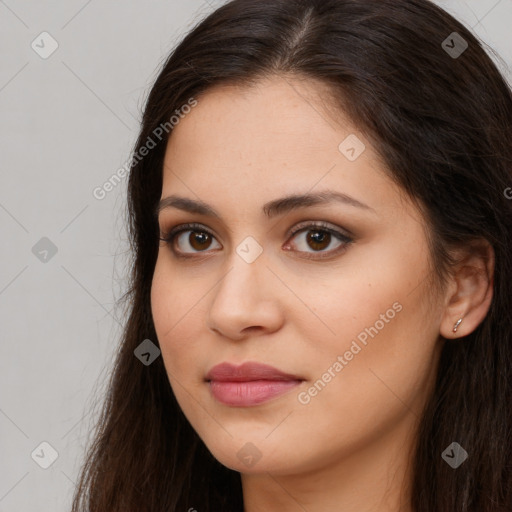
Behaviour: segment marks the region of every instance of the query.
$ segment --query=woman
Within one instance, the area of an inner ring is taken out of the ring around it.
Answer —
[[[216,10],[189,33],[169,57],[148,97],[129,181],[128,204],[134,261],[128,298],[130,311],[104,410],[74,500],[73,511],[298,511],[504,512],[512,510],[511,367],[512,201],[512,94],[508,85],[474,36],[461,24],[428,0],[234,0]]]

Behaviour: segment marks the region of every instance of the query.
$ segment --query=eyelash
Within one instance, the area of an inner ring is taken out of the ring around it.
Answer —
[[[299,233],[313,230],[330,233],[343,244],[337,248],[329,251],[318,251],[311,253],[304,251],[296,251],[300,253],[311,254],[326,254],[329,256],[305,256],[306,259],[313,259],[318,260],[332,257],[345,250],[347,246],[354,241],[351,237],[331,227],[328,223],[321,222],[307,223],[301,223],[288,234],[288,238],[293,237]],[[171,246],[172,251],[178,258],[189,259],[197,257],[191,256],[176,250],[173,246],[177,236],[186,231],[192,231],[206,233],[210,236],[215,238],[215,236],[211,231],[196,223],[190,223],[177,226],[164,234],[158,239]],[[208,251],[198,251],[194,254],[200,254]]]

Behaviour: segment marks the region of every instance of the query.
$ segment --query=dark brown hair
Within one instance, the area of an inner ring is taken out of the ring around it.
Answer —
[[[473,240],[486,239],[495,250],[494,296],[488,314],[475,331],[463,339],[445,340],[433,393],[423,414],[414,460],[412,507],[415,512],[510,512],[512,508],[512,314],[512,204],[504,191],[512,185],[512,91],[480,41],[457,20],[428,0],[234,0],[222,6],[197,25],[171,53],[150,92],[143,115],[141,131],[134,150],[136,155],[161,124],[168,122],[174,112],[216,84],[250,85],[259,78],[278,74],[313,79],[328,84],[336,103],[373,145],[394,181],[422,207],[429,230],[434,267],[441,281],[451,267],[450,248],[470,246]],[[162,170],[167,136],[136,163],[128,176],[128,212],[133,265],[129,290],[122,299],[130,308],[105,401],[73,501],[73,512],[162,512],[185,511],[240,512],[243,506],[240,475],[216,461],[184,417],[171,389],[161,356],[147,367],[134,356],[134,349],[147,337],[158,345],[151,312],[150,290],[159,244],[159,231],[154,209],[162,190]],[[454,470],[441,458],[442,451],[456,440],[470,455],[461,466]],[[447,51],[444,41],[455,31],[469,44],[458,58]]]

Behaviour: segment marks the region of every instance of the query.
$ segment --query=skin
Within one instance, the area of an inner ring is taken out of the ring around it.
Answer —
[[[221,219],[168,207],[160,212],[158,220],[162,236],[176,226],[195,221],[213,234],[211,241],[190,245],[203,231],[181,233],[173,248],[192,258],[180,259],[172,251],[173,244],[161,242],[151,290],[153,318],[170,384],[183,412],[213,455],[224,465],[241,473],[246,512],[338,510],[364,512],[408,511],[411,454],[421,413],[432,388],[443,339],[468,335],[485,317],[492,295],[493,252],[484,247],[477,255],[468,255],[460,269],[441,289],[432,285],[425,221],[412,201],[385,175],[382,163],[366,138],[342,114],[335,123],[321,83],[278,76],[262,80],[254,87],[215,86],[198,99],[198,105],[174,129],[166,150],[161,198],[174,194],[206,202],[221,214]],[[256,407],[233,407],[216,402],[204,378],[210,367],[225,361],[238,365],[246,361],[259,361],[304,378],[299,387]],[[262,211],[263,203],[294,193],[316,192],[329,189],[346,194],[369,206],[369,210],[338,202],[295,210],[269,220]],[[334,235],[319,247],[307,242],[307,235],[316,233],[313,227],[289,237],[287,231],[304,221],[325,221],[333,228],[353,235],[353,242],[343,247]],[[395,303],[401,308],[348,362],[344,355],[358,335],[381,319]],[[340,357],[347,362],[306,405],[299,401]],[[367,147],[355,161],[349,161],[337,147],[349,134],[355,134]],[[264,251],[250,264],[236,252],[239,245],[251,235]],[[236,453],[247,453],[246,443],[252,443],[262,458],[248,466]],[[464,320],[453,334],[453,326],[460,317]]]

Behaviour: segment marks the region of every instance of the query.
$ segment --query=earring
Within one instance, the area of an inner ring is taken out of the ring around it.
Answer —
[[[453,328],[453,332],[456,332],[458,327],[462,321],[462,318],[460,318],[455,324]]]

